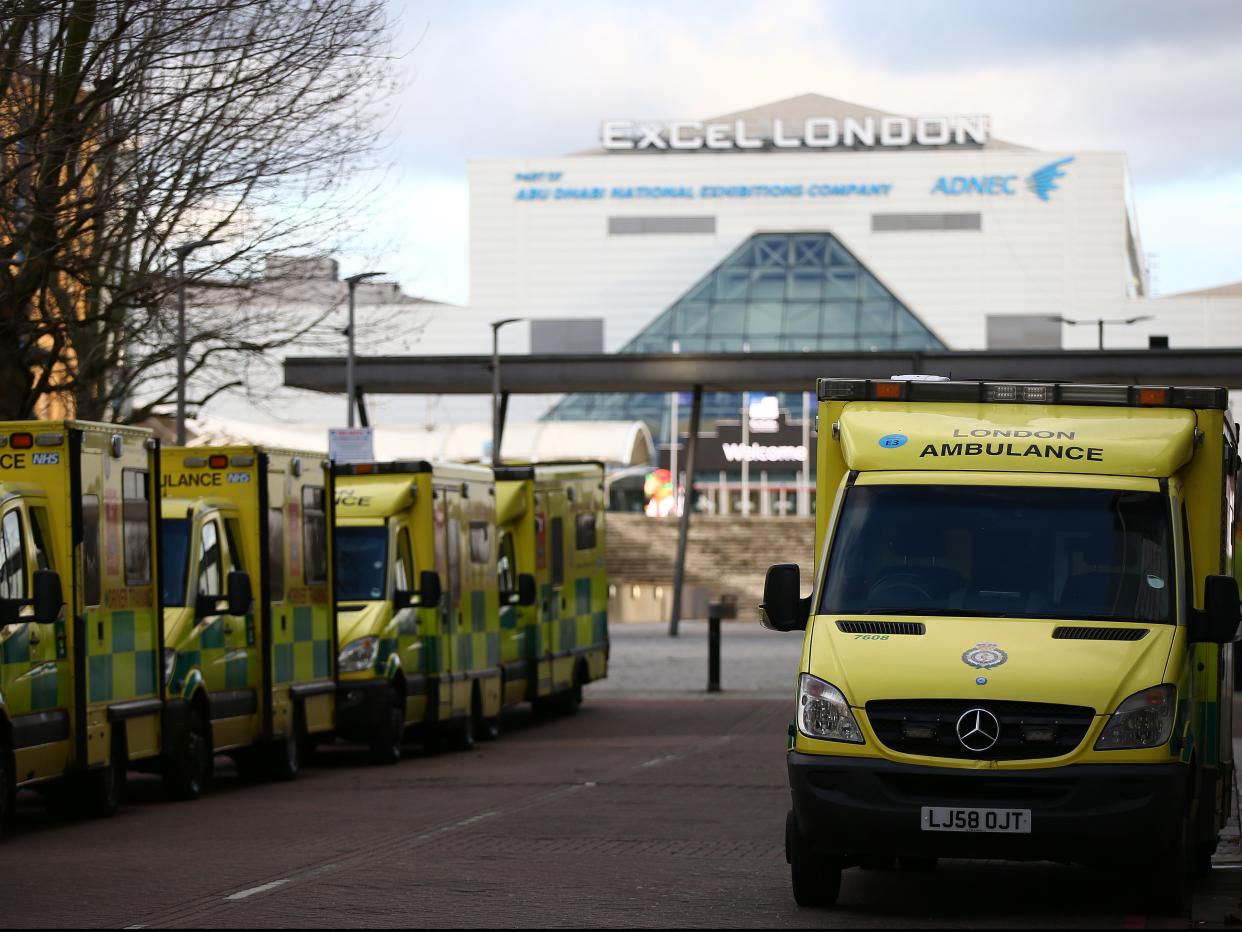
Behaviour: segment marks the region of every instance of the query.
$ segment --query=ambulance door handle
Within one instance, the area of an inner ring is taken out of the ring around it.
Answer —
[[[28,625],[28,644],[33,645],[37,645],[40,641],[37,631],[33,625]]]

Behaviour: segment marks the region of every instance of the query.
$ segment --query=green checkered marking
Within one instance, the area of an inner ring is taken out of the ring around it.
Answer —
[[[111,617],[112,649],[113,653],[127,653],[135,650],[135,619],[133,611],[118,611],[113,613]]]
[[[443,668],[441,652],[441,637],[429,637],[424,639],[424,648],[423,652],[424,660],[424,673],[431,674],[443,672]]]
[[[459,654],[456,665],[459,670],[466,670],[473,669],[474,665],[473,658],[473,637],[470,635],[459,635],[457,638],[457,645]]]
[[[313,641],[313,613],[311,609],[297,606],[294,610],[294,641]]]
[[[59,681],[58,672],[55,667],[49,667],[47,672],[42,672],[38,675],[30,677],[30,684],[31,706],[32,711],[52,708],[58,705]]]
[[[517,628],[518,618],[518,611],[516,606],[509,605],[501,608],[499,615],[500,627],[505,630],[512,630]]]
[[[90,702],[97,702],[106,701],[112,698],[112,667],[114,655],[104,654],[106,655],[89,656],[88,661],[89,689],[88,694]]]
[[[0,646],[0,662],[5,664],[14,663],[30,663],[29,625],[25,625],[6,640]]]
[[[486,593],[480,590],[471,591],[471,630],[475,632],[482,632],[486,630],[487,615],[486,604]]]
[[[284,683],[292,680],[294,670],[293,643],[279,643],[274,646],[275,678],[277,683]]]
[[[331,658],[330,645],[327,640],[318,640],[314,642],[313,675],[316,680],[328,677],[330,673],[330,662]]]
[[[226,688],[233,689],[240,689],[248,686],[248,658],[245,653],[225,658],[225,678]]]
[[[577,647],[577,619],[572,617],[558,619],[560,641],[559,646],[559,650],[568,650]]]
[[[576,580],[574,585],[575,605],[575,614],[580,615],[586,615],[591,613],[591,579],[589,577]]]
[[[225,648],[224,627],[222,618],[218,617],[201,632],[199,639],[202,650],[216,650]]]
[[[592,644],[601,644],[607,640],[608,633],[607,610],[599,612],[592,613]]]

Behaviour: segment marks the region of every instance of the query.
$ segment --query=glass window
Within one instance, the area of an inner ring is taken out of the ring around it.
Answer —
[[[857,264],[853,257],[835,239],[830,241],[829,248],[829,264],[835,267],[850,266],[856,266]]]
[[[745,319],[746,305],[742,303],[721,303],[716,305],[712,315],[710,327],[712,336],[741,336],[745,330]]]
[[[197,595],[202,596],[223,596],[224,590],[222,575],[222,565],[219,526],[213,518],[204,522],[200,528],[199,541]]]
[[[787,238],[783,236],[760,236],[755,239],[755,267],[778,266],[782,267],[787,264],[789,249],[789,243]]]
[[[575,542],[577,550],[591,550],[596,548],[596,515],[593,513],[577,514],[575,521]]]
[[[30,507],[29,512],[31,520],[31,532],[34,546],[35,570],[41,570],[55,569],[52,562],[52,550],[48,545],[52,540],[47,509],[41,506]]]
[[[413,581],[415,577],[413,556],[410,541],[408,527],[401,527],[397,533],[396,550],[396,558],[394,564],[394,590],[411,591],[415,588]]]
[[[720,269],[716,276],[715,300],[736,301],[746,299],[751,274],[748,269],[729,269]]]
[[[100,528],[99,498],[95,495],[82,495],[81,500],[82,530],[83,589],[84,603],[88,606],[99,606],[101,599]]]
[[[887,298],[889,295],[887,291],[870,273],[865,270],[859,270],[860,294],[863,299],[870,299]]]
[[[551,585],[562,585],[564,578],[564,556],[563,521],[562,517],[555,517],[550,521],[551,575]]]
[[[829,302],[824,305],[822,321],[820,331],[824,336],[835,337],[853,336],[857,331],[858,304],[854,302]]]
[[[749,295],[751,301],[781,301],[785,299],[785,289],[787,274],[781,267],[780,269],[762,269],[755,272],[751,284]]]
[[[793,260],[795,265],[805,267],[809,266],[821,267],[825,264],[827,257],[827,238],[819,236],[813,237],[795,237],[793,241]]]
[[[489,527],[487,522],[479,521],[472,521],[469,525],[470,558],[472,563],[484,564],[490,561]]]
[[[244,564],[240,542],[242,538],[238,518],[225,518],[224,528],[229,554],[229,571],[244,571]]]
[[[163,518],[161,523],[162,589],[162,604],[172,606],[182,606],[186,604],[186,585],[189,569],[189,551],[191,524],[187,518]]]
[[[268,508],[267,520],[268,528],[268,551],[267,555],[270,596],[273,601],[283,601],[285,593],[285,559],[284,516],[282,508]]]
[[[498,586],[502,605],[506,604],[511,596],[517,592],[517,573],[514,538],[510,531],[501,531],[499,538],[497,569]]]
[[[327,581],[327,559],[326,518],[324,506],[324,488],[317,486],[305,486],[302,491],[304,543],[304,570],[306,583],[320,583]]]
[[[789,275],[787,294],[788,299],[793,300],[819,301],[822,296],[825,278],[821,269],[794,269]]]
[[[15,508],[6,513],[0,523],[0,598],[9,599],[25,599],[27,595],[26,565],[20,512]]]
[[[857,270],[853,268],[835,268],[826,279],[825,292],[825,297],[829,299],[845,299],[856,300],[859,294],[858,289],[858,283]]]
[[[882,334],[860,334],[858,338],[859,348],[868,351],[887,351],[893,348],[894,340],[890,332]]]
[[[1159,493],[1092,489],[922,486],[857,486],[848,490],[831,548],[820,612],[840,614],[955,615],[1003,617],[1172,622],[1173,571],[1169,505]]]
[[[812,304],[786,304],[784,331],[785,335],[813,335],[818,334],[820,327],[820,307],[818,303]]]
[[[741,352],[743,348],[744,336],[740,333],[729,337],[714,337],[708,341],[708,351],[713,352]]]
[[[747,328],[747,335],[748,339],[758,336],[778,336],[781,331],[784,304],[776,302],[766,302],[764,303],[753,303],[748,307]]]
[[[385,570],[387,559],[387,528],[383,525],[336,527],[335,538],[337,567],[336,596],[338,602],[376,600],[385,598]]]
[[[150,524],[151,519],[148,492],[148,474],[146,470],[126,469],[122,471],[122,500],[123,545],[126,582],[131,585],[143,585],[151,582]]]
[[[672,334],[672,339],[687,334],[700,334],[706,332],[710,316],[711,305],[704,303],[688,303],[680,306],[678,313],[676,332]],[[668,351],[667,347],[664,351]]]
[[[894,305],[892,300],[871,300],[863,302],[859,325],[859,331],[869,333],[891,333],[894,328]]]

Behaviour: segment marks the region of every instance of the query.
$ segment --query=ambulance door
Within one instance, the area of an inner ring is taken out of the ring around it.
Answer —
[[[406,605],[396,610],[393,620],[394,636],[397,640],[398,655],[407,679],[422,677],[424,672],[423,639],[419,629],[418,608],[412,605]],[[392,596],[399,591],[414,592],[418,586],[418,570],[415,564],[410,528],[406,522],[394,525],[390,551],[393,556],[392,579]],[[426,696],[425,690],[410,690],[406,700],[406,723],[415,723],[422,720],[425,712]]]
[[[249,688],[245,639],[245,619],[226,614],[227,581],[233,558],[226,544],[226,531],[219,514],[213,513],[202,518],[197,535],[196,613],[201,613],[197,622],[201,629],[202,667],[208,690],[215,748],[221,749],[249,742],[251,736],[250,717],[257,712],[257,697],[254,690]]]
[[[251,725],[251,735],[256,738],[261,736],[263,724],[261,715],[264,699],[260,697],[259,685],[262,669],[261,648],[258,642],[256,613],[258,606],[255,582],[259,577],[245,562],[245,552],[242,546],[243,537],[240,518],[235,511],[220,514],[224,535],[225,557],[224,592],[227,598],[229,574],[235,572],[245,572],[250,581],[252,598],[249,611],[242,615],[225,614],[223,631],[226,649],[225,659],[227,688],[248,692],[253,698],[253,721]]]
[[[63,773],[70,749],[68,711],[60,700],[62,691],[67,695],[68,679],[67,663],[57,664],[56,623],[35,623],[31,604],[20,605],[33,597],[33,570],[50,568],[50,553],[41,545],[49,539],[45,504],[40,531],[32,531],[31,510],[27,510],[20,500],[13,500],[0,513],[0,598],[5,599],[12,613],[0,630],[0,661],[3,665],[2,684],[11,717],[17,778],[21,781]],[[58,688],[62,675],[65,680],[65,691]]]
[[[468,709],[469,695],[469,681],[456,679],[465,674],[460,647],[460,638],[465,632],[462,590],[462,556],[461,551],[462,497],[459,490],[441,488],[437,503],[436,518],[436,533],[443,536],[443,591],[440,636],[442,667],[445,674],[444,681],[440,688],[440,719],[464,715]]]
[[[565,574],[565,496],[561,490],[551,490],[546,493],[546,504],[548,584],[544,587],[542,595],[543,643],[547,651],[558,656],[564,649],[560,632],[561,622],[567,611],[564,592]],[[567,687],[573,659],[556,657],[553,662],[552,677],[554,689],[558,690]]]

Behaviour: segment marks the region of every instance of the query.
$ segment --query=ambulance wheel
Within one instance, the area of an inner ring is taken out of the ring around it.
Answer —
[[[467,751],[472,750],[475,744],[475,730],[474,726],[478,708],[477,698],[472,701],[470,712],[462,718],[452,721],[444,726],[445,742],[450,749],[458,751]]]
[[[795,815],[792,810],[787,814],[786,831],[786,858],[790,865],[793,896],[798,906],[806,908],[821,908],[833,906],[839,897],[842,874],[842,861],[838,858],[832,858],[815,852],[802,837],[797,827]]]
[[[572,686],[557,697],[557,711],[561,714],[567,716],[577,714],[583,702],[583,682],[585,678],[585,672],[581,664],[575,669]]]
[[[212,757],[212,741],[203,714],[197,706],[192,705],[187,708],[186,720],[164,778],[165,792],[175,800],[196,800],[202,793],[210,776]]]
[[[1153,867],[1147,881],[1151,912],[1162,915],[1182,917],[1188,916],[1193,888],[1193,860],[1192,825],[1188,815],[1181,819],[1174,843],[1154,859]]]
[[[374,762],[381,764],[395,764],[401,760],[405,726],[404,703],[398,694],[394,699],[370,744],[371,756]]]
[[[934,857],[916,856],[902,856],[897,859],[898,867],[903,871],[917,873],[927,873],[932,872],[936,869],[938,862],[938,858]]]
[[[109,761],[105,766],[86,775],[86,784],[83,798],[86,814],[97,817],[108,817],[114,815],[120,805],[127,769],[125,742],[121,732],[118,727],[115,731]]]
[[[495,716],[487,718],[479,717],[474,724],[474,730],[476,734],[481,740],[490,741],[498,740],[501,735],[501,721],[499,713]]]

